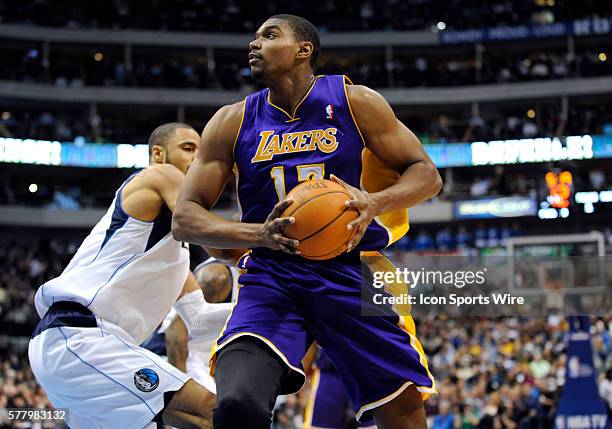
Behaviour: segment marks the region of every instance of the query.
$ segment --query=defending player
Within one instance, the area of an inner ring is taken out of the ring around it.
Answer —
[[[186,177],[173,218],[173,231],[177,239],[218,248],[254,247],[242,276],[238,301],[216,346],[217,406],[213,414],[216,429],[268,429],[276,395],[298,391],[305,378],[300,362],[313,338],[325,349],[338,370],[359,419],[371,413],[380,429],[425,428],[426,422],[422,398],[436,391],[410,317],[361,317],[359,250],[376,250],[384,248],[407,231],[406,209],[439,193],[441,177],[414,134],[398,121],[387,102],[376,92],[365,87],[349,85],[345,76],[313,76],[313,65],[319,50],[319,37],[313,25],[302,18],[281,14],[265,21],[250,44],[249,62],[253,76],[269,87],[248,97],[242,102],[221,108],[207,125],[202,135],[202,151]],[[281,228],[294,220],[278,216],[291,202],[282,199],[301,180],[330,177],[344,184],[354,198],[348,204],[359,209],[359,217],[348,226],[358,231],[349,244],[349,253],[327,261],[310,261],[295,255],[298,242],[282,235]],[[235,165],[238,195],[242,213],[242,222],[227,221],[209,212],[222,191]],[[372,178],[392,177],[392,182],[368,188],[366,160],[393,169],[391,176],[378,171]],[[371,193],[360,191],[360,178]]]
[[[189,252],[186,245],[175,240],[170,233],[171,214],[175,207],[179,187],[198,150],[200,136],[187,124],[170,123],[158,127],[149,138],[150,166],[130,176],[119,189],[108,211],[91,232],[60,276],[42,285],[36,293],[35,304],[41,319],[30,340],[29,357],[32,370],[55,407],[68,409],[69,425],[72,429],[113,428],[144,428],[153,421],[179,427],[209,428],[214,396],[189,377],[156,355],[138,346],[158,325],[173,305],[189,326],[196,330],[205,325],[204,312],[206,304],[196,281],[189,273]]]

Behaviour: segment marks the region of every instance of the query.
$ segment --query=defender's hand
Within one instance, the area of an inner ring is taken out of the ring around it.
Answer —
[[[349,252],[357,246],[363,237],[369,225],[377,214],[377,206],[374,200],[366,193],[348,184],[336,176],[332,174],[330,179],[341,185],[351,194],[353,199],[346,202],[347,207],[352,207],[357,209],[360,215],[346,226],[348,230],[356,229],[356,233],[349,243],[348,242],[347,252]]]
[[[262,246],[270,248],[274,250],[281,250],[286,253],[293,254],[301,254],[297,248],[299,241],[287,237],[282,234],[282,227],[295,222],[295,217],[279,217],[284,210],[292,204],[292,200],[285,200],[276,204],[268,216],[259,233],[260,241]]]

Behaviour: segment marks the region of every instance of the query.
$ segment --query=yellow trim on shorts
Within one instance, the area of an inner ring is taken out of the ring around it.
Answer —
[[[432,392],[437,394],[437,390],[435,380],[428,367],[427,359],[423,348],[420,342],[416,336],[416,329],[414,321],[411,316],[400,316],[400,320],[398,324],[410,337],[410,343],[412,348],[417,351],[421,365],[426,369],[428,377],[432,382],[432,386],[430,389],[434,391]],[[429,394],[422,399],[426,400],[430,396]]]
[[[313,369],[311,389],[309,395],[307,403],[305,408],[304,415],[304,422],[303,429],[316,429],[312,427],[312,420],[314,413],[314,409],[315,401],[318,390],[320,379],[320,372],[321,372],[319,368]]]
[[[363,405],[356,414],[356,418],[359,420],[364,412],[377,408],[391,401],[401,394],[405,389],[412,385],[421,393],[423,401],[427,400],[432,394],[438,394],[434,378],[429,370],[426,356],[422,347],[416,336],[416,330],[414,322],[411,316],[400,316],[398,326],[409,335],[411,347],[418,352],[420,364],[426,369],[428,377],[432,382],[432,387],[420,386],[411,381],[407,381],[397,390],[379,400]]]
[[[365,405],[361,407],[358,411],[355,416],[358,421],[359,421],[364,413],[379,407],[391,401],[401,394],[405,389],[414,384],[412,381],[408,381],[401,386],[401,387],[391,394],[379,400]],[[421,392],[424,400],[426,399],[433,393],[437,394],[437,391],[432,391],[432,389],[428,387],[420,386],[416,386],[417,391]]]

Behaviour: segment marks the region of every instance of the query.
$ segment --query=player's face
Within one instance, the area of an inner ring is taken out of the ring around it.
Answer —
[[[300,47],[294,36],[293,32],[286,21],[278,19],[269,19],[257,30],[254,40],[249,43],[249,63],[253,78],[259,81],[264,81],[291,70],[294,66],[296,55]]]
[[[166,162],[173,165],[186,174],[189,167],[195,158],[199,147],[200,136],[193,129],[179,128],[175,132],[166,145],[167,151]]]

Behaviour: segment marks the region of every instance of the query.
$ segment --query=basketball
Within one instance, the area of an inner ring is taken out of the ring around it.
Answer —
[[[314,260],[324,260],[333,258],[346,251],[348,243],[354,234],[356,230],[347,230],[347,225],[358,216],[358,211],[353,208],[346,207],[345,201],[353,198],[341,184],[328,180],[310,180],[302,183],[291,190],[286,197],[294,202],[283,211],[282,217],[294,216],[296,222],[285,226],[283,232],[286,236],[300,241],[298,248],[303,257]]]

